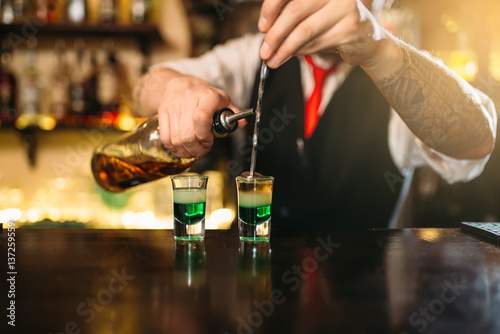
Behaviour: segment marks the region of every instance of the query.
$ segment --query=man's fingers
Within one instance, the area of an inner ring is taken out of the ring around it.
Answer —
[[[318,24],[318,19],[322,17],[321,11],[325,4],[321,1],[308,2],[302,1],[293,1],[288,3],[274,23],[271,29],[267,33],[260,51],[260,55],[262,59],[266,60],[268,65],[272,68],[276,68],[293,55],[304,45],[316,37],[324,28],[324,24]]]
[[[263,60],[269,60],[275,53],[287,36],[292,32],[296,25],[304,19],[310,14],[303,2],[295,1],[287,4],[287,5],[272,24],[272,28],[268,31],[265,37],[260,51],[260,55]]]
[[[265,0],[262,5],[258,25],[259,30],[265,34],[274,23],[276,19],[279,15],[284,5],[290,1],[288,0]]]
[[[214,138],[211,131],[213,120],[213,114],[207,110],[201,109],[197,109],[195,113],[193,114],[193,118],[192,122],[194,126],[194,132],[197,143],[205,148],[209,148],[212,146]]]
[[[227,106],[231,103],[229,96],[224,92],[200,80],[189,79],[191,80],[179,80],[177,87],[163,99],[169,103],[164,103],[158,110],[159,123],[161,140],[165,147],[173,154],[181,158],[199,157],[205,154],[211,149],[213,142],[212,125],[214,112]]]
[[[183,148],[179,146],[178,133],[178,120],[171,114],[166,111],[162,112],[162,108],[160,106],[160,110],[158,113],[158,120],[160,131],[160,139],[164,147],[171,153],[176,156],[181,157],[188,157],[186,152]]]
[[[176,114],[177,117],[172,117],[170,124],[170,137],[172,144],[175,150],[177,156],[183,158],[188,158],[192,157],[192,155],[185,146],[186,137],[184,137],[186,133],[193,132],[185,129],[187,125],[182,121],[182,116]]]
[[[160,107],[160,109],[158,113],[158,120],[160,132],[160,139],[163,145],[170,151],[174,150],[170,137],[170,123],[169,116],[168,112],[164,112],[162,111],[162,107]]]

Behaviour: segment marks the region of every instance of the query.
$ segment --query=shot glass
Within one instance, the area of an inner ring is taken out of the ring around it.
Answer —
[[[241,241],[258,242],[268,242],[270,238],[271,222],[271,209],[274,178],[269,176],[248,178],[250,177],[236,176],[238,203],[238,219],[239,237]]]
[[[174,240],[197,241],[204,240],[205,234],[206,189],[208,180],[208,176],[190,175],[180,175],[171,177],[173,193],[174,232]]]

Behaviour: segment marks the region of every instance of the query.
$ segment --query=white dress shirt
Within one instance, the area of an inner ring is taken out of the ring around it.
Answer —
[[[227,92],[236,106],[240,108],[247,107],[251,101],[255,77],[260,65],[259,51],[263,38],[262,34],[254,34],[231,40],[224,44],[216,46],[210,51],[199,57],[166,62],[155,65],[151,69],[167,67],[185,74],[196,76]],[[409,175],[416,167],[426,165],[431,167],[449,183],[469,181],[480,175],[489,157],[475,160],[459,160],[444,155],[429,148],[412,133],[396,112],[392,111],[388,130],[389,136],[388,143],[392,158],[403,175]],[[319,111],[321,115],[334,92],[340,87],[351,71],[351,66],[342,62],[335,73],[327,77],[324,85],[322,102]],[[314,79],[311,66],[300,56],[301,76],[304,98],[308,98],[314,87]],[[497,116],[493,102],[485,94],[477,90],[478,96],[481,100],[485,113],[489,118],[490,123],[494,136],[496,133]],[[314,55],[315,64],[326,68],[328,60]]]

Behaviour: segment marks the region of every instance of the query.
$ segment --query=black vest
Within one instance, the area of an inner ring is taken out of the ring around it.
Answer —
[[[316,229],[374,227],[387,227],[399,195],[403,180],[389,153],[388,142],[388,128],[390,107],[373,82],[360,67],[355,67],[342,86],[333,96],[310,139],[304,140],[304,102],[300,76],[300,66],[297,58],[293,58],[277,69],[270,71],[264,93],[256,168],[257,172],[275,177],[272,212],[272,227],[292,229]],[[256,80],[253,96],[252,106],[256,106],[258,80]],[[247,125],[247,139],[251,138],[253,122]],[[245,152],[250,152],[251,139]]]

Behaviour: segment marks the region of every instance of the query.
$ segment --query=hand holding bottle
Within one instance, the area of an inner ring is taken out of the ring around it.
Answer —
[[[183,158],[199,157],[209,152],[213,144],[214,138],[212,131],[213,116],[219,109],[230,108],[236,112],[240,111],[232,103],[230,97],[223,91],[198,78],[177,74],[167,81],[158,110],[160,137],[163,144],[173,155]],[[245,120],[239,120],[240,125],[244,125]]]
[[[196,159],[194,157],[182,158],[177,156],[164,147],[160,140],[158,115],[155,115],[125,134],[109,142],[104,143],[95,149],[92,159],[91,166],[94,177],[97,183],[104,189],[111,192],[120,192],[132,187],[170,175],[181,173],[189,169]],[[236,130],[237,126],[237,121],[254,114],[254,109],[249,109],[236,114],[231,109],[223,108],[213,115],[213,122],[211,130],[214,136],[222,137]]]

